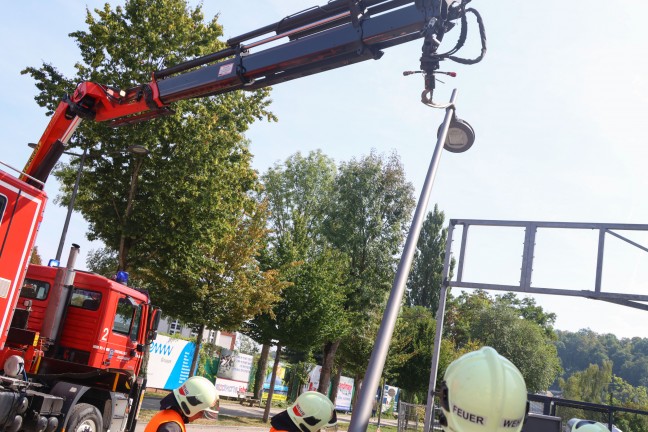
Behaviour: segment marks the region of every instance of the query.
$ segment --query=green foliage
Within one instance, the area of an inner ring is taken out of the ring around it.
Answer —
[[[170,314],[190,323],[231,330],[261,311],[268,310],[281,286],[272,272],[261,272],[255,259],[265,236],[265,207],[250,196],[258,187],[256,173],[251,167],[251,155],[243,135],[252,122],[260,118],[275,119],[268,111],[268,89],[246,94],[239,92],[174,103],[175,115],[114,130],[101,123],[84,122],[70,142],[70,146],[90,150],[76,203],[90,227],[89,239],[103,241],[108,251],[117,252],[117,265],[150,289],[153,301]],[[89,80],[120,88],[127,88],[148,82],[152,71],[219,50],[225,46],[219,39],[223,31],[215,18],[205,23],[200,5],[191,9],[185,0],[130,0],[121,6],[86,11],[87,29],[70,33],[81,53],[74,77],[65,77],[49,64],[27,68],[23,72],[32,76],[41,92],[35,99],[42,106],[54,111],[61,95],[74,90],[75,83]],[[72,189],[78,160],[64,166],[55,173],[65,187],[57,202],[67,204]],[[143,145],[152,152],[146,157],[134,157],[122,150],[133,144]],[[95,256],[97,267],[105,265],[107,256]]]
[[[612,381],[608,388],[609,393],[608,398],[613,405],[639,410],[648,411],[648,389],[644,386],[634,387],[620,377],[612,376]],[[619,428],[624,431],[648,432],[648,416],[625,413],[620,413],[615,415],[614,423]]]
[[[264,188],[259,198],[268,203],[270,214],[269,222],[272,229],[267,239],[268,243],[261,260],[265,267],[279,269],[279,276],[286,284],[280,299],[273,308],[272,312],[260,316],[248,324],[247,334],[260,343],[269,343],[274,340],[294,350],[308,351],[332,337],[344,333],[348,323],[343,308],[345,289],[343,282],[347,273],[348,261],[345,255],[330,247],[323,239],[321,233],[322,222],[335,177],[335,166],[331,160],[320,152],[311,152],[306,157],[298,153],[270,169],[262,177]]]
[[[586,369],[591,364],[602,366],[604,361],[612,361],[612,373],[634,386],[648,386],[648,353],[646,349],[648,345],[648,338],[627,338],[619,339],[613,334],[598,334],[588,329],[583,329],[576,332],[558,331],[556,345],[565,371],[563,378],[568,378],[572,373]]]
[[[96,250],[91,250],[88,254],[86,260],[86,264],[91,271],[109,278],[113,276],[118,266],[117,252],[105,248],[101,248]]]
[[[434,311],[438,310],[440,288],[441,284],[445,255],[447,228],[444,228],[444,213],[435,205],[433,212],[428,213],[422,226],[412,267],[407,284],[407,304],[411,306],[424,306]]]
[[[333,196],[324,224],[325,235],[334,247],[349,257],[348,275],[346,279],[347,288],[344,306],[352,323],[351,332],[344,336],[341,345],[341,357],[339,362],[355,374],[362,374],[369,357],[380,318],[376,311],[381,311],[392,283],[398,258],[414,205],[413,187],[406,179],[402,164],[395,153],[386,157],[373,152],[368,155],[341,164],[335,182]]]
[[[38,250],[37,246],[34,246],[31,253],[30,260],[30,264],[42,265],[42,259],[38,252]]]
[[[565,398],[593,403],[601,404],[606,402],[605,397],[612,378],[612,364],[608,361],[604,361],[601,367],[595,364],[590,364],[585,370],[574,373],[566,380],[560,379],[559,382]],[[591,418],[590,414],[578,409],[571,408],[561,410],[561,416],[565,416],[565,420],[572,417],[581,418]],[[593,420],[603,420],[598,418],[592,418]]]
[[[528,390],[532,392],[546,390],[556,378],[561,370],[556,348],[552,342],[554,338],[548,327],[552,321],[547,319],[546,314],[533,300],[520,301],[510,295],[491,297],[483,291],[478,291],[472,294],[463,293],[456,299],[450,302],[446,319],[450,334],[459,349],[467,344],[476,343],[482,346],[491,346],[514,363],[520,370],[525,379]],[[526,310],[534,311],[525,317]]]
[[[433,311],[421,306],[408,307],[404,306],[398,319],[390,347],[384,374],[389,382],[405,390],[409,400],[419,399],[425,401],[429,383],[430,368],[436,327]],[[454,350],[453,344],[445,338],[441,344],[441,349],[439,363],[439,384],[447,367],[458,355]]]
[[[335,183],[334,194],[324,225],[326,237],[337,249],[348,255],[350,259],[349,278],[350,291],[347,296],[346,305],[347,310],[365,310],[382,304],[392,282],[398,255],[408,228],[411,214],[414,207],[413,186],[406,179],[403,167],[398,156],[394,153],[386,157],[373,152],[366,156],[341,164]]]

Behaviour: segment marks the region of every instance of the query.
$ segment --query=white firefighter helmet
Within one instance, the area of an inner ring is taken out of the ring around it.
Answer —
[[[314,432],[326,426],[335,425],[335,412],[334,405],[327,396],[315,391],[308,391],[300,395],[292,406],[287,409],[288,414],[292,421],[298,428],[304,432]]]
[[[484,347],[478,350],[464,355],[450,364],[445,373],[442,388],[442,404],[441,423],[445,431],[460,432],[519,432],[523,425],[527,410],[527,392],[524,380],[518,369],[507,359],[500,355],[492,347]]]
[[[214,406],[219,399],[217,391],[214,385],[206,378],[199,376],[194,376],[189,378],[178,388],[172,391],[182,411],[187,417],[191,417]]]
[[[25,368],[24,359],[17,355],[10,355],[5,361],[3,370],[4,370],[5,375],[9,376],[13,378],[22,378]]]
[[[570,431],[575,432],[609,432],[609,429],[604,425],[600,423],[592,421],[586,420],[582,420],[575,423]]]

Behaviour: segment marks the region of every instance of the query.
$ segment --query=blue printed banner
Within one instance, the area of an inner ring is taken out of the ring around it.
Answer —
[[[166,336],[158,335],[151,345],[147,374],[148,379],[147,386],[151,388],[165,389],[169,390],[177,388],[189,377],[190,373],[191,364],[195,348],[195,344],[193,342],[177,339],[173,339]]]

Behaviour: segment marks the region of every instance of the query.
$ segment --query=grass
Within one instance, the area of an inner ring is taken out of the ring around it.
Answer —
[[[191,424],[222,426],[249,427],[269,427],[269,423],[265,423],[259,418],[235,417],[220,414],[218,420],[200,419],[193,422]],[[156,410],[140,410],[139,422],[146,423],[159,411]],[[381,425],[380,432],[397,432],[397,428],[395,426]],[[348,423],[338,423],[337,432],[348,431]],[[368,432],[377,432],[378,428],[375,424],[369,424],[366,430]]]
[[[264,427],[268,425],[258,418],[233,417],[220,414],[218,420],[200,419],[193,421],[192,424],[207,425],[231,426],[248,427]],[[141,410],[139,414],[139,418],[138,422],[147,423],[159,410]]]

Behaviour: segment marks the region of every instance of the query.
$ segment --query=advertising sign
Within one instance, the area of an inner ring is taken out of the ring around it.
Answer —
[[[335,401],[335,409],[340,411],[344,411],[346,412],[351,411],[351,404],[353,393],[354,383],[354,379],[349,377],[341,376]]]
[[[247,383],[243,382],[230,380],[222,378],[217,378],[215,386],[220,396],[238,397],[238,393],[243,393],[247,392]]]
[[[354,386],[354,379],[349,377],[341,376],[338,387],[338,391],[335,402],[335,409],[341,411],[351,411],[351,401],[353,396]],[[319,381],[321,370],[321,366],[315,365],[309,374],[309,380],[304,390],[309,391],[316,391],[319,385]]]
[[[220,362],[218,368],[216,383],[216,388],[221,396],[237,397],[239,393],[246,393],[248,387],[250,372],[252,368],[253,356],[240,353],[237,354],[229,349],[222,349],[220,355]]]
[[[178,387],[189,377],[190,370],[195,348],[194,342],[170,338],[168,336],[158,335],[151,345],[147,374],[148,378],[147,386],[153,388],[172,390]]]
[[[272,400],[275,401],[287,401],[288,387],[286,382],[284,382],[285,374],[286,370],[284,365],[280,362],[278,367],[277,374],[275,381]],[[262,399],[267,400],[269,392],[270,385],[272,374],[272,370],[270,367],[265,379],[263,386],[263,392]]]
[[[319,379],[321,370],[321,366],[317,365],[310,371],[309,376],[309,380],[306,387],[305,391],[316,391],[319,385]]]
[[[398,402],[399,388],[387,385],[385,385],[384,388],[383,395],[382,408],[382,412],[388,412],[391,406],[395,412],[398,408]]]
[[[218,370],[217,377],[230,380],[243,382],[247,385],[252,367],[253,360],[253,356],[240,353],[236,354],[232,351],[228,349],[222,349],[221,351],[220,362]]]

